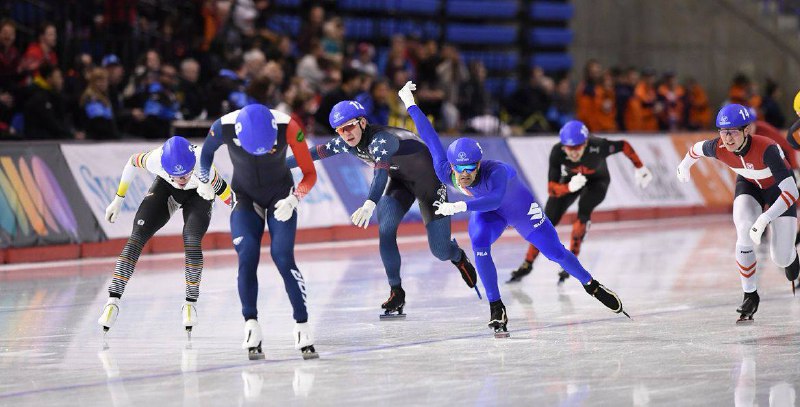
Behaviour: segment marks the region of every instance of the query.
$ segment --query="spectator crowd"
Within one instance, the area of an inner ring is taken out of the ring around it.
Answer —
[[[387,48],[377,53],[374,44],[345,42],[346,25],[325,3],[304,5],[299,33],[291,39],[270,23],[275,8],[270,0],[194,0],[163,10],[160,2],[112,0],[96,3],[70,31],[77,46],[67,62],[59,52],[59,33],[65,29],[52,23],[41,24],[30,44],[20,44],[16,37],[18,24],[9,18],[0,21],[0,140],[75,139],[110,140],[128,137],[166,139],[175,120],[210,120],[251,103],[261,103],[291,115],[311,134],[331,134],[327,113],[340,100],[355,99],[365,105],[370,123],[414,128],[395,93],[409,79],[418,83],[417,101],[440,131],[451,133],[522,134],[557,131],[564,122],[577,117],[597,132],[629,131],[692,130],[711,128],[713,109],[702,86],[689,77],[680,82],[676,74],[632,67],[604,69],[598,61],[588,61],[579,79],[567,73],[551,78],[538,66],[527,71],[517,87],[502,95],[491,94],[487,86],[487,69],[478,59],[466,63],[456,47],[411,35],[393,35]],[[729,100],[757,108],[764,119],[779,128],[786,124],[776,100],[781,89],[769,80],[761,94],[745,75],[737,75],[732,81]]]

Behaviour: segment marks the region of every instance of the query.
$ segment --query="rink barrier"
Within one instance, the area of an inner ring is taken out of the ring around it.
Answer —
[[[118,256],[129,234],[136,210],[153,179],[149,173],[138,171],[127,196],[119,219],[113,225],[103,220],[105,208],[113,197],[124,164],[132,154],[148,151],[159,146],[159,142],[128,141],[121,143],[6,143],[0,156],[0,240],[0,263],[17,263],[81,258]],[[632,164],[622,153],[608,159],[612,182],[606,199],[593,216],[593,222],[663,218],[731,212],[733,173],[711,160],[704,160],[692,169],[692,183],[679,185],[674,176],[674,169],[693,141],[713,137],[713,133],[685,133],[672,135],[607,135],[611,139],[622,137],[629,140],[654,175],[654,181],[646,191],[635,187]],[[377,238],[376,216],[366,230],[353,227],[348,215],[362,204],[372,178],[372,169],[347,153],[317,163],[318,180],[314,189],[304,199],[299,212],[297,242],[305,243]],[[546,196],[547,157],[557,138],[545,136],[528,138],[478,138],[484,149],[485,156],[514,164],[522,181],[529,185],[542,205]],[[217,201],[211,225],[203,244],[205,249],[227,249],[232,247],[229,231],[229,208]],[[181,217],[174,217],[145,247],[143,253],[183,252],[181,233],[182,225]],[[413,208],[401,226],[400,233],[405,235],[426,234],[417,208]],[[221,152],[215,156],[215,165],[223,176],[229,178],[232,170],[228,155]],[[35,223],[45,236],[29,235],[15,239],[26,222],[30,231]],[[468,213],[453,217],[455,231],[465,231]],[[53,205],[55,199],[68,204],[77,223],[71,221],[65,205]],[[575,215],[574,209],[566,214],[561,225],[571,224]],[[331,138],[315,138],[308,141],[313,144],[329,142]],[[66,237],[55,228],[60,225],[69,232]],[[450,190],[451,200],[459,199],[460,194]],[[300,178],[300,170],[294,170],[295,181]],[[264,245],[269,245],[269,236],[265,232]],[[446,144],[454,137],[442,137]]]

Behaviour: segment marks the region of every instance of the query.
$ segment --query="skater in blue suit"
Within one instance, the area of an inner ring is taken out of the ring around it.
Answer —
[[[491,246],[501,235],[507,226],[513,226],[521,236],[534,245],[549,259],[557,263],[582,284],[585,290],[614,312],[627,315],[617,294],[596,281],[572,253],[562,245],[553,226],[529,191],[520,181],[513,167],[503,162],[483,159],[480,145],[472,139],[461,138],[452,143],[445,152],[437,134],[423,112],[416,106],[412,92],[416,87],[412,82],[408,82],[398,93],[418,130],[419,134],[430,150],[437,177],[444,183],[451,184],[464,194],[475,198],[469,201],[445,202],[440,204],[435,214],[448,216],[470,210],[469,233],[475,256],[475,264],[490,304],[491,314],[489,326],[494,329],[496,337],[507,337],[507,315],[498,289],[496,268],[491,255]]]

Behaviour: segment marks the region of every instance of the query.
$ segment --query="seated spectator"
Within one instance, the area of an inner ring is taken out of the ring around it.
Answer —
[[[489,93],[486,88],[485,82],[487,74],[487,70],[480,60],[472,60],[469,65],[469,79],[461,83],[458,106],[462,118],[465,122],[475,117],[483,116],[491,113],[492,103]]]
[[[526,132],[534,132],[549,131],[549,124],[545,116],[551,104],[551,97],[543,83],[542,78],[543,74],[540,67],[533,67],[531,71],[529,78],[525,81],[515,90],[511,94],[504,102],[504,108],[509,116],[509,123],[519,131]]]
[[[34,79],[32,86],[31,95],[25,103],[24,110],[25,135],[27,139],[63,139],[82,138],[83,134],[73,132],[69,125],[63,98],[61,94],[63,87],[63,76],[59,68],[47,64],[39,65],[39,74]]]
[[[15,119],[19,113],[15,113],[15,102],[14,97],[11,92],[0,88],[0,141],[17,139],[21,137],[14,125]]]
[[[46,63],[52,66],[58,67],[58,59],[55,48],[57,44],[57,33],[55,24],[47,22],[42,24],[37,32],[37,41],[30,44],[23,55],[20,65],[20,70],[26,74],[34,76],[38,73],[40,66]]]
[[[343,59],[344,49],[344,43],[345,27],[340,17],[334,17],[323,24],[323,36],[321,42],[325,57],[337,63],[341,63]]]
[[[683,115],[685,110],[683,106],[684,96],[684,89],[677,81],[675,74],[671,72],[666,72],[662,80],[662,83],[658,86],[657,93],[659,101],[663,104],[664,108],[658,117],[660,129],[664,130],[675,131],[685,122]]]
[[[89,74],[87,87],[81,96],[79,102],[82,117],[81,124],[87,139],[96,140],[105,140],[118,139],[119,135],[116,124],[111,101],[108,94],[109,78],[107,70],[101,67],[97,67],[92,69]]]
[[[657,116],[663,109],[663,104],[658,101],[656,91],[654,87],[655,79],[655,71],[644,69],[641,78],[635,88],[634,93],[629,102],[625,115],[625,125],[627,131],[659,131]]]
[[[324,57],[324,53],[320,44],[319,41],[313,41],[310,47],[310,52],[301,58],[297,66],[296,76],[305,79],[314,90],[319,90],[325,77],[325,73],[322,68]]]
[[[361,74],[353,68],[344,68],[341,73],[341,85],[323,96],[318,109],[315,115],[315,119],[317,126],[317,134],[331,134],[334,130],[330,128],[329,119],[329,114],[335,104],[341,101],[354,99],[358,92],[361,82]]]
[[[390,109],[388,100],[393,94],[386,80],[379,80],[372,83],[369,92],[362,93],[356,96],[356,100],[361,103],[367,113],[366,117],[370,124],[388,125]]]
[[[181,112],[184,119],[191,120],[199,118],[203,112],[205,96],[204,88],[199,83],[201,69],[199,63],[190,57],[181,61],[180,68],[179,81],[176,96],[181,107]]]
[[[620,72],[615,82],[614,94],[615,94],[617,116],[616,119],[618,129],[624,131],[628,129],[625,126],[625,119],[626,110],[630,100],[633,95],[635,86],[640,79],[638,70],[634,67],[629,67],[625,71]]]
[[[351,62],[351,67],[358,70],[363,73],[372,77],[377,76],[378,72],[377,66],[373,61],[375,50],[373,46],[367,43],[363,43],[358,44],[356,57]]]
[[[781,97],[781,90],[778,84],[774,81],[768,78],[766,82],[764,95],[761,100],[761,104],[760,108],[762,117],[764,121],[777,128],[783,128],[785,124],[785,117],[778,101]]]
[[[616,104],[614,90],[614,81],[613,77],[609,71],[605,71],[602,75],[601,83],[596,87],[596,91],[593,110],[594,110],[594,121],[593,125],[595,129],[589,128],[593,132],[611,132],[618,131],[616,120]]]
[[[144,91],[137,95],[144,115],[144,119],[138,127],[138,136],[150,139],[165,139],[170,137],[172,121],[179,118],[180,109],[173,89],[177,81],[177,74],[175,68],[170,65],[162,65],[162,71],[157,80],[151,82]]]
[[[227,113],[241,108],[247,105],[247,99],[245,91],[247,70],[242,57],[236,57],[229,61],[228,68],[220,70],[218,75],[212,79],[207,88],[206,94],[207,96],[206,109],[209,118],[217,118]]]
[[[576,89],[576,118],[584,123],[590,131],[597,131],[598,127],[597,123],[598,107],[598,88],[602,83],[603,69],[600,63],[596,60],[590,59],[584,66],[583,72],[584,76],[582,81],[578,85]]]
[[[572,91],[569,77],[565,76],[558,81],[555,88],[552,99],[552,103],[546,115],[552,129],[559,129],[567,122],[575,118],[575,93]]]
[[[751,96],[752,98],[751,89],[751,83],[750,79],[746,74],[738,73],[733,77],[729,90],[727,103],[734,103],[746,106],[750,106]]]
[[[704,89],[699,85],[695,79],[690,77],[685,80],[685,89],[684,105],[686,112],[684,116],[686,120],[684,127],[690,130],[698,130],[710,128],[711,124],[712,114],[707,95]]]
[[[20,68],[21,57],[18,50],[14,45],[16,37],[16,27],[13,21],[8,19],[0,21],[0,88],[13,93],[21,79]]]

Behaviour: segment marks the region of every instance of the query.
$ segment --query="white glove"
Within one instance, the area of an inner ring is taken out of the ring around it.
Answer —
[[[756,245],[760,244],[762,235],[766,227],[770,221],[766,215],[762,214],[756,220],[750,229],[749,234],[751,239]]]
[[[456,202],[445,202],[440,204],[435,212],[436,216],[437,215],[451,216],[457,213],[466,212],[467,208],[466,202],[462,201]]]
[[[206,183],[200,182],[197,188],[197,192],[199,196],[206,200],[214,200],[215,194],[214,188],[210,183]]]
[[[106,209],[105,216],[106,220],[110,222],[110,223],[114,223],[118,217],[124,198],[117,195],[115,197]]]
[[[650,170],[645,166],[635,169],[635,179],[638,186],[643,189],[647,187],[653,179],[653,176]]]
[[[354,212],[351,216],[351,220],[354,225],[358,227],[362,227],[366,229],[369,223],[371,217],[376,205],[372,200],[366,200],[362,206]]]
[[[299,203],[299,199],[293,194],[295,193],[290,193],[287,197],[279,201],[274,205],[275,209],[274,214],[275,219],[282,222],[288,221],[292,216],[295,209]]]
[[[677,168],[677,177],[680,182],[686,183],[690,181],[690,169],[693,163],[694,162],[687,162],[686,157],[679,165]]]
[[[568,188],[570,192],[575,192],[581,189],[587,183],[587,179],[582,173],[578,173],[571,178],[568,184]]]
[[[399,96],[407,109],[412,106],[416,105],[412,92],[416,90],[416,86],[412,81],[408,81],[398,93]]]

